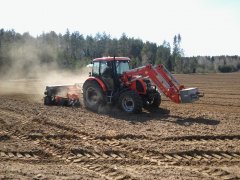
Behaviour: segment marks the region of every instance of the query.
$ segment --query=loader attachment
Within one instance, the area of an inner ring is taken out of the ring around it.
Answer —
[[[196,101],[201,97],[203,96],[198,90],[198,88],[185,88],[183,84],[182,86],[165,67],[164,65],[160,65],[154,66],[150,65],[146,65],[146,66],[138,68],[128,71],[123,74],[123,82],[128,82],[124,84],[128,85],[126,84],[130,82],[128,81],[129,77],[134,77],[138,76],[141,78],[147,78],[155,85],[156,85],[157,89],[174,102],[177,103],[190,103]]]
[[[51,86],[47,86],[44,93],[45,95],[44,100],[44,104],[47,105],[51,105],[70,106],[80,106],[80,98],[81,92],[82,92],[80,87],[79,84],[74,84],[76,85],[69,85]]]
[[[180,90],[180,95],[181,103],[191,103],[195,101],[199,100],[200,94],[198,90],[198,88],[188,88]]]
[[[164,79],[167,79],[167,84],[172,87],[174,86],[174,87],[176,91],[179,95],[180,103],[191,103],[195,101],[199,100],[199,97],[203,97],[203,94],[200,93],[197,87],[186,88],[178,82],[166,68],[166,67],[162,65],[158,66],[161,68],[166,75]]]
[[[155,68],[157,75],[159,79],[162,83],[165,91],[165,95],[175,102],[180,103],[191,103],[195,101],[199,100],[199,98],[204,96],[204,94],[200,93],[198,89],[199,88],[193,87],[189,88],[185,88],[184,85],[180,85],[180,84],[165,67],[164,65],[160,65]]]

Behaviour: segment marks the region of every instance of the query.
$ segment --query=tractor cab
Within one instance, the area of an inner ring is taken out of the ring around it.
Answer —
[[[124,72],[129,71],[129,63],[130,59],[125,57],[104,57],[102,58],[97,58],[92,61],[93,64],[92,69],[92,76],[96,78],[98,78],[102,80],[106,87],[108,92],[112,92],[116,90],[120,87],[120,80],[119,82],[120,77],[123,73]]]

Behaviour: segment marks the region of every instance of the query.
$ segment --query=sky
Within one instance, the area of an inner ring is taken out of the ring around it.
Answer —
[[[21,33],[28,32],[33,36],[37,36],[44,32],[48,32],[53,31],[64,34],[68,28],[71,32],[78,31],[85,36],[88,35],[94,35],[98,32],[110,34],[112,38],[120,38],[123,32],[129,37],[139,38],[145,41],[149,41],[161,45],[165,39],[172,44],[174,35],[179,34],[182,36],[182,40],[181,47],[183,48],[185,56],[190,56],[207,55],[211,56],[220,55],[240,55],[240,0],[0,0],[0,27],[6,30],[13,29],[17,32]]]

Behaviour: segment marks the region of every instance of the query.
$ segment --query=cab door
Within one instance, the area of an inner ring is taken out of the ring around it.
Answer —
[[[113,74],[114,74],[113,70],[113,66],[111,61],[101,61],[100,64],[100,78],[102,79],[106,86],[108,91],[113,91],[114,89],[114,83]]]

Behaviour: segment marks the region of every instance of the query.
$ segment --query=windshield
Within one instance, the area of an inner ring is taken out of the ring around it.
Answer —
[[[116,61],[116,66],[117,74],[124,74],[122,73],[129,70],[129,61]]]

